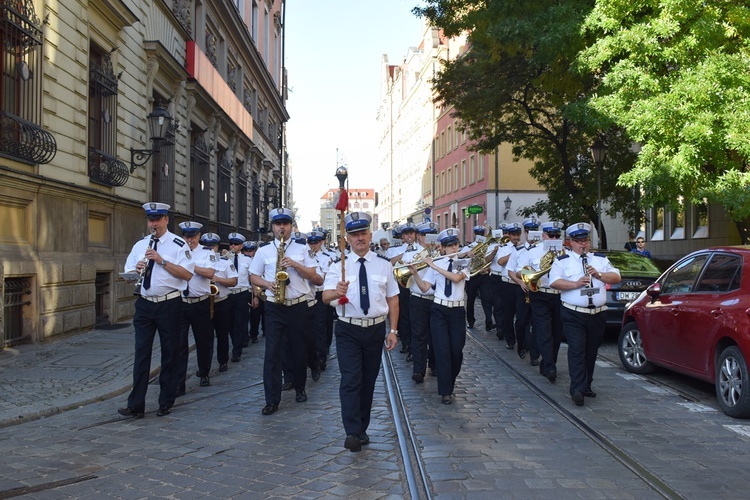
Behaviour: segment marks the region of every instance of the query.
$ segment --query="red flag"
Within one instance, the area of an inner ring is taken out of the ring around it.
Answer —
[[[346,211],[348,208],[348,194],[346,190],[340,190],[338,200],[335,206],[335,210]]]

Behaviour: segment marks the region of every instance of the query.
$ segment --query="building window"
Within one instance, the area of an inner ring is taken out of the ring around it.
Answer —
[[[364,209],[368,209],[369,207],[369,203],[367,202],[363,202],[362,204],[362,208]]]
[[[664,207],[652,207],[652,217],[651,221],[652,225],[652,234],[651,241],[664,241],[664,232],[665,228],[664,225],[665,221],[664,218],[665,212]]]
[[[190,199],[192,214],[206,218],[210,218],[210,152],[204,138],[206,132],[195,134],[192,139],[191,154],[190,158],[191,166],[191,176]],[[198,129],[194,125],[193,130]]]
[[[152,186],[152,199],[174,206],[175,178],[175,131],[176,127],[173,122],[168,129],[164,139],[154,145],[159,147],[158,152],[153,154],[151,158]],[[154,102],[160,102],[159,98],[155,98]]]
[[[264,11],[264,41],[263,54],[265,63],[269,65],[270,33],[270,16],[267,7]]]
[[[452,151],[453,147],[453,137],[452,128],[450,125],[447,129],[447,142],[448,140],[447,146],[447,150],[448,152]]]
[[[0,153],[18,160],[34,164],[47,164],[54,158],[56,151],[56,142],[53,135],[41,128],[42,108],[42,47],[43,35],[40,21],[33,8],[34,2],[3,0],[0,4],[0,39],[0,73],[2,77],[0,81]]]
[[[452,190],[452,169],[448,167],[447,174],[447,178],[446,193],[450,193]]]
[[[454,123],[454,130],[455,136],[454,147],[457,149],[459,147],[461,134],[459,128],[458,123],[456,120]]]
[[[472,184],[476,182],[476,159],[475,155],[471,155],[470,157],[469,168],[469,183]]]
[[[252,4],[251,25],[251,35],[257,47],[258,33],[259,10],[258,5],[258,0],[253,0]]]
[[[482,180],[484,179],[485,175],[484,173],[485,155],[479,155],[479,159],[478,172],[477,180],[481,181]]]
[[[440,133],[439,150],[439,157],[441,157],[442,158],[445,154],[445,133],[444,131]]]
[[[440,174],[435,175],[435,197],[436,199],[441,196],[440,185]]]
[[[237,224],[239,228],[247,228],[247,220],[248,212],[247,208],[248,184],[244,166],[241,166],[238,171],[236,176],[237,188],[236,204]]]
[[[452,184],[453,186],[453,190],[456,191],[459,189],[459,178],[458,180],[459,175],[458,164],[455,164],[453,170],[453,179]]]
[[[461,164],[461,187],[464,188],[467,186],[467,167],[466,160],[464,159]]]
[[[678,209],[670,211],[670,227],[671,231],[670,239],[672,240],[685,239],[685,210],[682,197],[678,199],[679,204]]]
[[[444,195],[448,193],[447,184],[446,173],[444,170],[441,174],[442,179],[441,184],[442,190],[440,195]]]
[[[326,213],[326,218],[327,220],[331,220],[332,218],[332,214],[333,213],[330,212]]]
[[[225,151],[218,160],[217,179],[217,204],[218,222],[226,224],[231,224],[231,186],[232,164],[232,153],[229,149]]]
[[[697,203],[692,205],[692,222],[695,229],[693,234],[693,238],[709,238],[709,217],[707,200],[704,199],[702,203]]]
[[[116,158],[117,140],[118,94],[118,78],[115,74],[109,53],[92,44],[89,53],[88,135],[88,144],[89,148],[88,163],[89,178],[92,182],[114,187],[124,185],[129,177],[129,170],[127,165]]]
[[[260,226],[260,212],[261,208],[260,191],[260,185],[256,177],[256,182],[252,182],[252,212],[251,231],[257,232],[257,239],[260,240],[261,227]]]

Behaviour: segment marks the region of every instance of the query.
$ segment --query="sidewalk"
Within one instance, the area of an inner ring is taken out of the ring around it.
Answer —
[[[0,392],[0,428],[33,420],[125,393],[130,389],[132,382],[132,369],[134,353],[134,329],[132,323],[122,323],[108,327],[49,341],[42,344],[24,344],[0,351],[0,377],[2,388]],[[152,355],[152,376],[160,369],[160,348],[157,334]]]

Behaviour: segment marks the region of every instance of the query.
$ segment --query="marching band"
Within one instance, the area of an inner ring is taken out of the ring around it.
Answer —
[[[228,234],[229,252],[219,255],[220,236],[202,232],[202,224],[191,220],[179,224],[182,238],[165,231],[169,205],[151,202],[144,205],[151,235],[136,243],[126,265],[126,273],[136,274],[138,334],[137,351],[148,352],[157,328],[162,338],[162,367],[159,417],[169,413],[175,398],[185,393],[189,329],[195,336],[200,387],[208,386],[215,343],[219,373],[227,370],[232,340],[231,362],[240,362],[243,349],[265,337],[264,383],[266,404],[262,415],[270,415],[279,410],[282,390],[296,388],[296,402],[306,402],[305,384],[308,366],[315,382],[327,368],[333,338],[337,340],[338,361],[342,374],[342,416],[347,434],[345,447],[355,452],[370,441],[366,433],[369,416],[358,413],[370,405],[359,398],[372,398],[372,384],[377,374],[374,364],[367,369],[367,388],[357,389],[356,365],[340,358],[342,347],[356,352],[359,332],[382,339],[378,346],[367,344],[369,364],[384,341],[393,350],[397,334],[407,363],[412,363],[412,381],[423,385],[426,375],[437,376],[437,390],[443,404],[452,405],[462,363],[467,328],[474,329],[476,297],[480,298],[487,332],[495,329],[497,338],[538,370],[551,383],[558,381],[557,360],[562,341],[567,341],[571,399],[578,406],[595,396],[592,385],[597,350],[604,334],[605,285],[619,283],[620,275],[603,253],[589,252],[590,224],[576,223],[565,229],[560,221],[539,222],[536,218],[501,224],[499,228],[473,226],[473,240],[462,247],[460,231],[454,227],[441,230],[434,222],[396,224],[391,237],[373,243],[369,215],[352,212],[346,215],[347,241],[357,249],[342,249],[340,258],[325,243],[329,234],[318,227],[308,234],[295,231],[293,210],[277,207],[269,215],[275,237],[271,244],[249,241],[237,231]],[[121,415],[142,418],[147,365],[140,361],[134,368],[134,389]],[[570,246],[564,248],[562,236],[567,235]]]

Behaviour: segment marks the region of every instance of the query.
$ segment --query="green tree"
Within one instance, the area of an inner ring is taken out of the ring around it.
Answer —
[[[580,54],[579,61],[584,73],[601,75],[599,94],[591,99],[592,110],[603,114],[624,129],[630,137],[642,144],[642,150],[633,169],[620,178],[621,185],[642,188],[644,205],[665,204],[675,207],[679,197],[695,202],[705,199],[722,204],[737,226],[744,243],[748,242],[750,215],[750,175],[748,168],[750,149],[750,7],[745,0],[598,0],[584,23],[585,32],[595,40]]]
[[[608,155],[601,174],[602,198],[609,202],[609,214],[619,214],[627,221],[638,220],[637,206],[631,189],[616,185],[619,175],[631,168],[635,158],[628,140],[603,117],[587,106],[587,99],[599,83],[595,77],[574,71],[572,67],[579,52],[586,46],[581,27],[593,4],[591,0],[428,0],[425,7],[413,9],[415,13],[425,17],[449,37],[467,32],[470,50],[457,59],[446,63],[433,82],[438,99],[454,107],[454,111],[479,151],[490,152],[503,142],[512,144],[514,157],[532,160],[534,165],[530,173],[548,193],[548,200],[519,211],[524,215],[545,212],[555,219],[570,222],[586,220],[597,226],[597,174],[589,150],[597,134],[602,134],[608,148]],[[606,234],[602,234],[602,247],[606,248]]]

